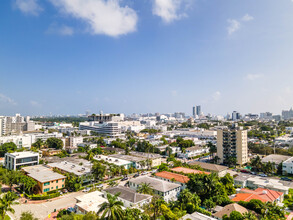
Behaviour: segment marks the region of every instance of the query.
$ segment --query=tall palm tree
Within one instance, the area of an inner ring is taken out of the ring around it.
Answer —
[[[17,197],[17,195],[13,192],[11,192],[9,191],[0,198],[0,215],[3,220],[4,220],[7,212],[9,211],[13,213],[16,211],[11,207],[14,203],[14,201]]]
[[[139,193],[152,195],[153,194],[153,190],[149,183],[142,183],[138,188],[137,192]]]
[[[107,194],[107,199],[108,201],[101,204],[98,213],[99,214],[103,213],[102,214],[101,219],[116,220],[118,220],[123,219],[124,213],[122,209],[123,203],[122,201],[118,201],[117,198],[118,197],[120,193],[114,194],[116,195]]]

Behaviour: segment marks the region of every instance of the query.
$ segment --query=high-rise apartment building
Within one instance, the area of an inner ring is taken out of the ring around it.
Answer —
[[[233,111],[232,116],[232,120],[235,121],[240,120],[241,117],[239,112],[235,111]]]
[[[247,163],[248,161],[248,156],[247,135],[247,130],[243,130],[243,128],[239,127],[235,124],[233,128],[229,129],[218,129],[217,132],[217,155],[220,159],[219,163],[227,163],[227,160],[231,157],[236,158],[237,162],[237,164],[241,165]]]
[[[195,119],[196,116],[196,107],[194,105],[192,109],[192,114]]]
[[[197,106],[196,107],[196,115],[199,116],[202,114],[201,110],[201,106],[199,105]]]

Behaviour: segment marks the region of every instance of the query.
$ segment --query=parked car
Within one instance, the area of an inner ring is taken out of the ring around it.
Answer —
[[[74,211],[76,210],[72,207],[68,207],[70,208],[67,208],[67,211],[70,213],[76,212]]]
[[[125,181],[128,180],[128,177],[124,177],[121,181]]]
[[[149,173],[145,171],[141,173],[141,175],[145,175]]]
[[[256,172],[251,172],[252,175],[257,175]]]
[[[96,187],[99,188],[103,188],[105,186],[102,184],[100,184]]]
[[[68,190],[67,189],[63,189],[62,192],[64,193],[68,193]]]
[[[89,192],[90,190],[90,188],[86,188],[81,191],[83,192]]]
[[[248,170],[240,170],[240,172],[245,173],[252,173]]]
[[[291,181],[293,180],[287,177],[283,177],[281,178],[280,179],[280,180],[287,181]]]
[[[258,175],[262,177],[267,177],[267,175],[262,173]]]
[[[133,176],[135,179],[135,177],[139,177],[139,174],[138,173]]]

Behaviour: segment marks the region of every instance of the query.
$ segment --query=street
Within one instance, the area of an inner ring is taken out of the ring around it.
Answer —
[[[37,218],[41,220],[46,218],[50,213],[54,212],[54,209],[58,210],[64,208],[71,207],[69,206],[74,206],[76,202],[75,197],[79,196],[85,193],[81,192],[75,192],[63,196],[56,200],[46,202],[39,204],[21,204],[12,206],[15,211],[15,213],[14,214],[10,213],[8,214],[15,219],[19,219],[21,215],[21,213],[27,211],[31,211],[34,215]]]

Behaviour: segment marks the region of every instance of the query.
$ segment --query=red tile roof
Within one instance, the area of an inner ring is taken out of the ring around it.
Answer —
[[[189,180],[190,179],[186,176],[178,174],[165,171],[161,171],[163,172],[159,172],[155,174],[157,176],[162,178],[172,180],[173,178],[176,182],[187,183]]]
[[[259,188],[255,190],[243,189],[241,190],[239,194],[237,194],[235,198],[234,198],[231,200],[236,202],[239,201],[249,201],[252,199],[258,199],[262,201],[263,202],[272,202],[276,200],[281,196],[284,194],[281,192],[276,191],[268,189],[260,188]]]
[[[175,172],[181,173],[181,172],[185,174],[207,174],[207,175],[211,173],[209,172],[207,172],[193,169],[181,167],[178,167],[170,169]]]

